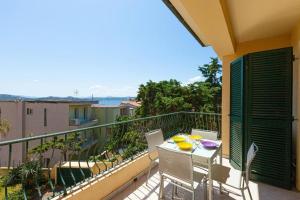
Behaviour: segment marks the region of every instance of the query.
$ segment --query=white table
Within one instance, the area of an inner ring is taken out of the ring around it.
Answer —
[[[207,166],[208,170],[208,196],[209,200],[213,200],[213,183],[211,171],[213,162],[215,158],[219,155],[219,161],[221,165],[222,163],[222,142],[223,141],[220,140],[216,141],[212,141],[218,144],[218,147],[215,149],[207,149],[202,146],[201,143],[198,145],[193,144],[193,150],[191,151],[193,162],[200,163],[203,165]],[[172,140],[167,140],[161,145],[160,146],[164,148],[168,148],[172,150],[181,151],[178,147],[176,143],[172,142]],[[186,135],[181,136],[186,137],[188,142],[192,140]]]

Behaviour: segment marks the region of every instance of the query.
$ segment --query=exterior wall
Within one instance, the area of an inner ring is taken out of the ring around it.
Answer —
[[[280,48],[287,47],[291,47],[290,39],[290,35],[286,35],[278,37],[270,38],[262,40],[257,40],[255,41],[242,43],[237,46],[237,50],[235,54],[224,56],[222,59],[223,65],[222,88],[222,134],[223,148],[223,152],[227,157],[229,154],[229,143],[230,137],[229,133],[230,129],[229,127],[230,123],[229,119],[230,109],[230,63],[234,60],[241,56],[245,55],[245,54],[254,52],[267,50]]]
[[[1,115],[1,119],[6,120],[9,122],[10,126],[10,130],[5,136],[3,135],[0,136],[0,141],[9,140],[20,138],[24,137],[25,133],[25,131],[22,125],[24,122],[24,118],[23,113],[24,105],[21,101],[17,101],[15,102],[0,102]],[[12,146],[12,161],[11,166],[16,165],[17,165],[24,155],[23,154],[22,145],[19,144],[15,145],[17,144],[13,145]],[[8,154],[9,150],[7,146],[3,147],[0,147],[0,166],[7,166],[8,164]]]
[[[64,131],[69,130],[69,121],[68,117],[69,113],[69,104],[65,103],[55,103],[25,102],[25,113],[24,111],[25,119],[25,135],[26,137],[46,134],[49,133]],[[51,161],[50,165],[54,164],[59,161],[60,157],[60,152],[55,150],[53,158],[51,158],[51,152],[49,151],[44,154],[44,159],[50,159]],[[29,150],[36,146],[40,145],[40,140],[29,142]],[[47,111],[47,126],[44,126],[44,109],[48,110]],[[27,108],[32,108],[32,115],[26,115]],[[23,150],[24,155],[25,154],[25,150]]]
[[[5,136],[1,136],[0,141],[16,139],[26,137],[41,135],[49,133],[64,131],[93,125],[97,122],[92,121],[81,126],[70,126],[69,121],[69,111],[70,103],[60,102],[46,102],[9,101],[5,102],[0,102],[1,114],[2,119],[7,119],[11,127],[9,132]],[[13,144],[12,147],[12,160],[11,165],[16,165],[21,162],[25,159],[25,145],[19,144]],[[0,166],[8,166],[8,147],[1,147],[0,152]],[[78,104],[74,106],[80,107],[82,111],[81,114],[83,117],[83,107],[88,107],[88,114],[87,112],[88,120],[92,118],[91,104]],[[51,164],[53,164],[60,159],[60,153],[55,151],[53,159],[51,159]],[[29,142],[29,150],[35,146],[39,145],[40,141],[38,140]],[[44,109],[48,110],[47,111],[46,118],[47,123],[45,127],[44,122]],[[51,152],[46,152],[43,158],[50,158]],[[27,109],[31,109],[32,113],[27,115]]]
[[[56,132],[69,130],[69,104],[63,103],[36,103],[26,102],[25,105],[25,114],[24,112],[25,117],[26,129],[25,133],[26,137],[40,135],[53,132]],[[44,109],[47,109],[47,126],[44,126]],[[26,114],[26,110],[27,108],[31,108],[33,112],[30,116]]]
[[[296,119],[293,123],[292,135],[293,139],[293,148],[294,156],[296,159],[296,186],[299,191],[300,189],[300,144],[299,140],[300,134],[300,128],[299,124],[300,116],[300,80],[299,82],[300,74],[300,23],[293,30],[291,35],[286,35],[278,37],[271,38],[242,43],[237,46],[237,50],[235,54],[231,55],[224,56],[222,59],[223,63],[223,70],[222,101],[222,131],[223,151],[225,155],[229,156],[229,143],[230,137],[229,133],[230,129],[229,127],[230,123],[228,116],[230,112],[230,63],[237,58],[248,53],[287,47],[293,47],[293,52],[296,58],[296,59],[293,63],[293,115]]]
[[[114,122],[116,120],[117,116],[120,116],[120,107],[93,107],[96,119],[97,119],[100,124],[106,124]]]
[[[94,181],[65,197],[63,199],[79,200],[86,199],[92,200],[105,199],[111,194],[125,184],[132,180],[136,177],[141,173],[145,172],[149,168],[150,160],[147,154],[140,157],[112,172],[106,175],[101,178]]]
[[[296,150],[296,186],[297,190],[300,190],[300,126],[299,122],[300,118],[300,70],[300,22],[299,22],[292,32],[291,38],[291,42],[293,47],[295,58],[296,58],[293,64],[294,64],[294,73],[293,80],[294,84],[293,93],[293,102],[294,100],[293,114],[295,118],[295,120],[293,124],[293,141],[295,141],[296,145],[295,152]]]

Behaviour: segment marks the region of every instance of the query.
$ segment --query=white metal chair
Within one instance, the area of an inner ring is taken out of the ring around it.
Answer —
[[[213,141],[218,140],[218,132],[214,131],[198,129],[192,129],[191,135],[199,135],[204,139],[215,140]],[[208,166],[201,163],[195,162],[194,165],[199,167],[207,171]]]
[[[253,142],[249,149],[247,154],[246,167],[245,171],[240,171],[232,168],[217,164],[212,165],[212,179],[222,184],[224,184],[236,189],[238,189],[242,192],[243,199],[245,199],[244,192],[247,189],[249,193],[251,200],[252,198],[249,187],[249,177],[251,164],[257,153],[258,149],[258,148],[255,144]]]
[[[154,160],[151,156],[151,152],[152,154],[155,150],[156,152],[156,146],[162,144],[164,141],[163,134],[161,129],[156,129],[158,130],[155,130],[145,133],[145,135],[148,145],[148,156],[150,160],[150,162],[147,176],[147,180],[146,185],[148,185],[148,180],[150,176],[151,170],[152,167],[154,163],[158,163],[159,162],[158,158],[154,158]]]
[[[196,129],[192,129],[191,135],[199,135],[204,139],[214,140],[218,140],[218,132],[214,131],[206,130]]]
[[[180,152],[174,151],[160,147],[157,147],[158,151],[159,161],[160,159],[159,166],[160,180],[159,199],[163,198],[164,184],[164,179],[168,179],[172,182],[170,182],[173,186],[172,198],[173,198],[177,186],[188,191],[192,192],[193,200],[195,199],[195,191],[196,187],[199,183],[203,182],[205,187],[204,190],[204,194],[206,194],[206,174],[202,172],[199,168],[193,167],[192,158],[191,154],[186,152]]]

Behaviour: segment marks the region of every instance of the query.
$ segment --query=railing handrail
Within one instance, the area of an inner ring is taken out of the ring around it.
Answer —
[[[99,125],[82,128],[59,132],[42,134],[42,135],[33,136],[22,138],[10,140],[0,142],[0,146],[3,146],[18,143],[26,142],[34,140],[42,139],[51,137],[55,137],[70,134],[76,132],[84,131],[97,128],[102,128],[115,125],[120,125],[122,124],[134,122],[144,120],[158,118],[166,116],[178,114],[183,113],[191,113],[209,115],[216,115],[220,116],[222,114],[218,113],[212,113],[198,112],[178,111],[180,112],[175,112],[171,113],[163,114],[152,116],[145,117],[133,119],[119,122],[114,122],[106,124],[101,124]]]
[[[196,114],[211,115],[215,115],[220,116],[223,114],[219,113],[215,113],[201,112],[186,111],[182,111],[180,113],[192,114]]]

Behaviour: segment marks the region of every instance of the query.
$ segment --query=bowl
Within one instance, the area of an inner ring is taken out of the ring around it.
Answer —
[[[177,144],[180,149],[186,151],[188,151],[192,149],[193,147],[194,146],[190,143],[186,142],[181,142]]]
[[[214,149],[217,148],[218,144],[217,144],[214,142],[205,140],[201,140],[201,144],[206,148],[210,149]]]
[[[190,139],[195,140],[201,140],[202,138],[202,136],[198,135],[190,135],[190,137],[189,135]]]
[[[185,138],[181,136],[175,136],[171,138],[173,139],[173,141],[177,143],[182,142],[186,141],[185,140]]]

